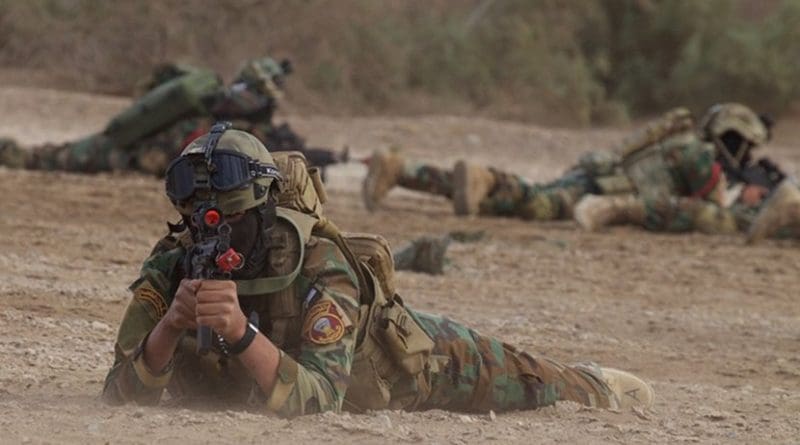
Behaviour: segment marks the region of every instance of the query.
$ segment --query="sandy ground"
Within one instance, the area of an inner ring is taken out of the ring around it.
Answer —
[[[358,192],[364,166],[354,164],[330,170],[328,214],[346,230],[380,232],[397,245],[418,235],[456,230],[482,230],[487,234],[481,242],[452,244],[449,264],[443,278],[400,272],[399,283],[404,299],[418,309],[444,313],[531,351],[567,362],[589,360],[634,371],[652,383],[659,397],[649,412],[611,412],[562,403],[547,409],[491,415],[467,415],[437,411],[419,413],[379,412],[364,415],[328,414],[288,420],[242,411],[194,411],[178,407],[106,407],[97,398],[111,361],[114,334],[129,296],[125,288],[135,278],[142,259],[175,214],[163,196],[161,180],[134,174],[81,175],[0,170],[0,443],[343,443],[733,443],[797,443],[800,439],[800,306],[797,295],[800,252],[795,242],[769,242],[749,248],[739,237],[671,236],[620,228],[597,234],[580,233],[572,222],[537,224],[500,218],[458,219],[445,200],[407,192],[392,192],[381,211],[370,215],[363,209]],[[372,149],[400,145],[410,156],[446,166],[462,156],[507,168],[536,180],[553,178],[584,150],[609,146],[626,131],[550,129],[478,119],[440,117],[351,119],[289,116],[288,120],[315,145],[349,145],[356,156],[366,156]],[[0,133],[30,144],[66,140],[100,129],[107,118],[127,103],[122,99],[24,88],[0,87]],[[796,173],[800,156],[784,138],[773,146],[771,154]]]

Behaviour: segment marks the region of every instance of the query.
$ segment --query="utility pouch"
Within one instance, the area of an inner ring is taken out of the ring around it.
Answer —
[[[411,376],[415,376],[424,370],[434,346],[434,342],[405,308],[399,296],[395,295],[391,302],[382,308],[375,331],[379,341],[384,345],[389,356],[399,368]]]
[[[350,376],[354,383],[349,386],[345,396],[345,408],[357,412],[362,412],[366,410],[373,410],[384,409],[388,407],[391,399],[391,389],[393,382],[397,380],[397,374],[394,370],[394,364],[387,356],[382,345],[375,341],[372,335],[367,335],[361,343],[357,346]],[[379,305],[361,305],[361,319],[375,320],[380,309]],[[368,332],[376,329],[375,323],[367,322]]]
[[[618,175],[604,176],[595,178],[595,182],[603,195],[627,194],[634,193],[636,189],[627,176],[623,174]]]

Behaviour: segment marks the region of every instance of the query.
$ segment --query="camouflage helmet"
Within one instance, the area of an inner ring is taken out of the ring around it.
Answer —
[[[263,57],[245,62],[236,76],[235,81],[248,84],[275,98],[280,98],[282,94],[283,82],[284,78],[292,72],[292,68],[289,60],[285,59],[279,63],[270,57]]]
[[[239,130],[229,129],[230,123],[215,124],[210,133],[203,135],[192,141],[170,165],[167,170],[166,181],[167,194],[177,210],[184,215],[191,215],[197,202],[201,201],[214,200],[217,207],[226,215],[240,213],[260,205],[268,200],[271,185],[280,175],[271,155],[262,143],[252,134]]]
[[[769,138],[769,130],[760,117],[749,108],[741,104],[735,103],[723,103],[712,106],[708,111],[701,122],[701,127],[707,140],[712,140],[717,139],[727,132],[732,131],[736,132],[743,138],[755,146],[766,143]]]

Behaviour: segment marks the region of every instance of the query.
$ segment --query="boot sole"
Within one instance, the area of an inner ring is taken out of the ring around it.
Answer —
[[[469,169],[465,161],[459,161],[454,165],[453,180],[454,191],[453,194],[453,204],[455,214],[459,216],[466,216],[476,212],[470,208],[468,192],[469,187]]]

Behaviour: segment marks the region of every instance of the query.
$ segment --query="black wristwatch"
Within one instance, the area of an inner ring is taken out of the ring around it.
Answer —
[[[227,351],[232,355],[237,355],[243,352],[248,348],[255,338],[259,331],[259,330],[255,323],[258,323],[257,318],[257,314],[254,312],[256,320],[253,320],[253,314],[248,321],[244,335],[238,342],[229,346]]]

